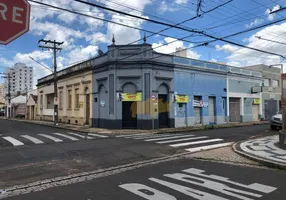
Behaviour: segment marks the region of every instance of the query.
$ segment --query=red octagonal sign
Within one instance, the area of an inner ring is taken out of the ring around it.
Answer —
[[[25,33],[29,31],[30,17],[30,5],[27,0],[0,0],[0,30],[1,28],[0,35],[0,44],[7,44],[14,40]]]

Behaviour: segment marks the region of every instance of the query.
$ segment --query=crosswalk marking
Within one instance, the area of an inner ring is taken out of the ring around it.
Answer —
[[[223,147],[230,146],[234,143],[232,142],[228,142],[230,143],[223,143],[212,145],[204,146],[193,148],[185,149],[185,150],[193,153],[196,152],[204,150],[207,150],[217,148]]]
[[[178,147],[191,145],[200,144],[214,142],[223,141],[223,139],[211,139],[207,140],[197,141],[194,142],[180,143],[172,145],[169,145],[173,147]]]
[[[88,133],[88,135],[93,136],[105,138],[108,138],[110,136],[101,135],[92,133]]]
[[[34,137],[27,135],[21,135],[21,137],[22,137],[29,140],[34,143],[37,144],[43,144],[44,142]]]
[[[156,141],[165,140],[172,139],[181,138],[195,136],[193,135],[181,135],[183,136],[178,136],[164,137],[152,139],[150,139],[144,140],[148,142],[151,141]]]
[[[8,136],[9,137],[4,137],[2,138],[13,144],[13,146],[21,146],[25,144],[16,139],[12,137]]]
[[[181,136],[184,134],[161,134],[157,135],[159,134],[155,135],[154,134],[147,136],[141,136],[132,138],[135,139],[143,139],[158,138],[162,137],[175,136]]]
[[[54,141],[55,142],[62,142],[64,141],[60,139],[52,136],[51,135],[43,134],[37,134],[43,137],[47,138]]]
[[[52,133],[52,134],[63,137],[69,139],[73,141],[78,141],[78,139],[74,137],[67,135],[59,133]]]
[[[177,142],[186,141],[200,139],[204,139],[209,137],[207,136],[203,136],[199,137],[194,137],[179,139],[173,140],[163,141],[155,142],[158,144],[164,144]]]
[[[87,137],[83,135],[71,132],[66,133],[68,134],[79,137],[85,139],[85,138],[88,139],[95,139],[95,138],[87,136]]]

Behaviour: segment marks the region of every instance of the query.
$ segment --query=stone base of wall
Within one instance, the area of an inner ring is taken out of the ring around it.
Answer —
[[[122,124],[122,120],[101,119],[92,118],[92,127],[102,128],[113,129],[123,129]],[[154,129],[156,129],[160,128],[158,119],[154,119],[154,121],[151,119],[138,119],[137,122],[137,127],[134,129],[151,130],[154,124]],[[175,127],[175,123],[174,119],[169,119],[169,126],[166,128],[173,128]]]
[[[36,118],[36,120],[43,121],[53,121],[53,116],[45,115],[37,115]]]
[[[86,120],[84,118],[78,117],[73,117],[59,116],[59,122],[62,123],[72,124],[77,125],[82,125],[80,126],[86,125]]]

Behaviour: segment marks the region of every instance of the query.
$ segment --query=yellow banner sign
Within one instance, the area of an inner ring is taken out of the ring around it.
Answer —
[[[260,104],[260,99],[259,98],[255,98],[253,102],[253,104],[258,105]]]
[[[188,103],[188,95],[176,95],[176,102],[179,103]]]
[[[123,101],[142,101],[142,93],[122,93],[122,97]]]

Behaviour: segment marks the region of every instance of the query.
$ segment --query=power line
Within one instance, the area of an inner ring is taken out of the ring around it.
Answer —
[[[138,30],[143,32],[150,33],[154,35],[159,35],[165,37],[171,37],[176,39],[178,38],[169,35],[158,33],[152,31],[139,28],[124,24],[118,22],[114,22],[114,21],[101,18],[90,15],[89,15],[82,13],[71,10],[64,8],[59,7],[51,5],[45,3],[32,0],[28,0],[31,2],[46,6],[51,7],[55,9],[61,10],[64,11],[71,13],[80,15],[91,18],[99,20],[110,23],[122,26],[129,28]],[[181,40],[183,41],[191,43],[195,43],[194,42],[187,40]],[[139,40],[133,42],[133,43],[137,42],[141,40],[143,39],[141,39]]]
[[[48,67],[39,62],[32,57],[30,55],[29,58],[37,63],[50,71],[53,72],[52,69],[51,69]]]
[[[264,38],[263,38],[260,36],[254,36],[257,38],[263,40],[272,42],[284,45],[286,45],[286,43],[281,42],[268,39]]]

